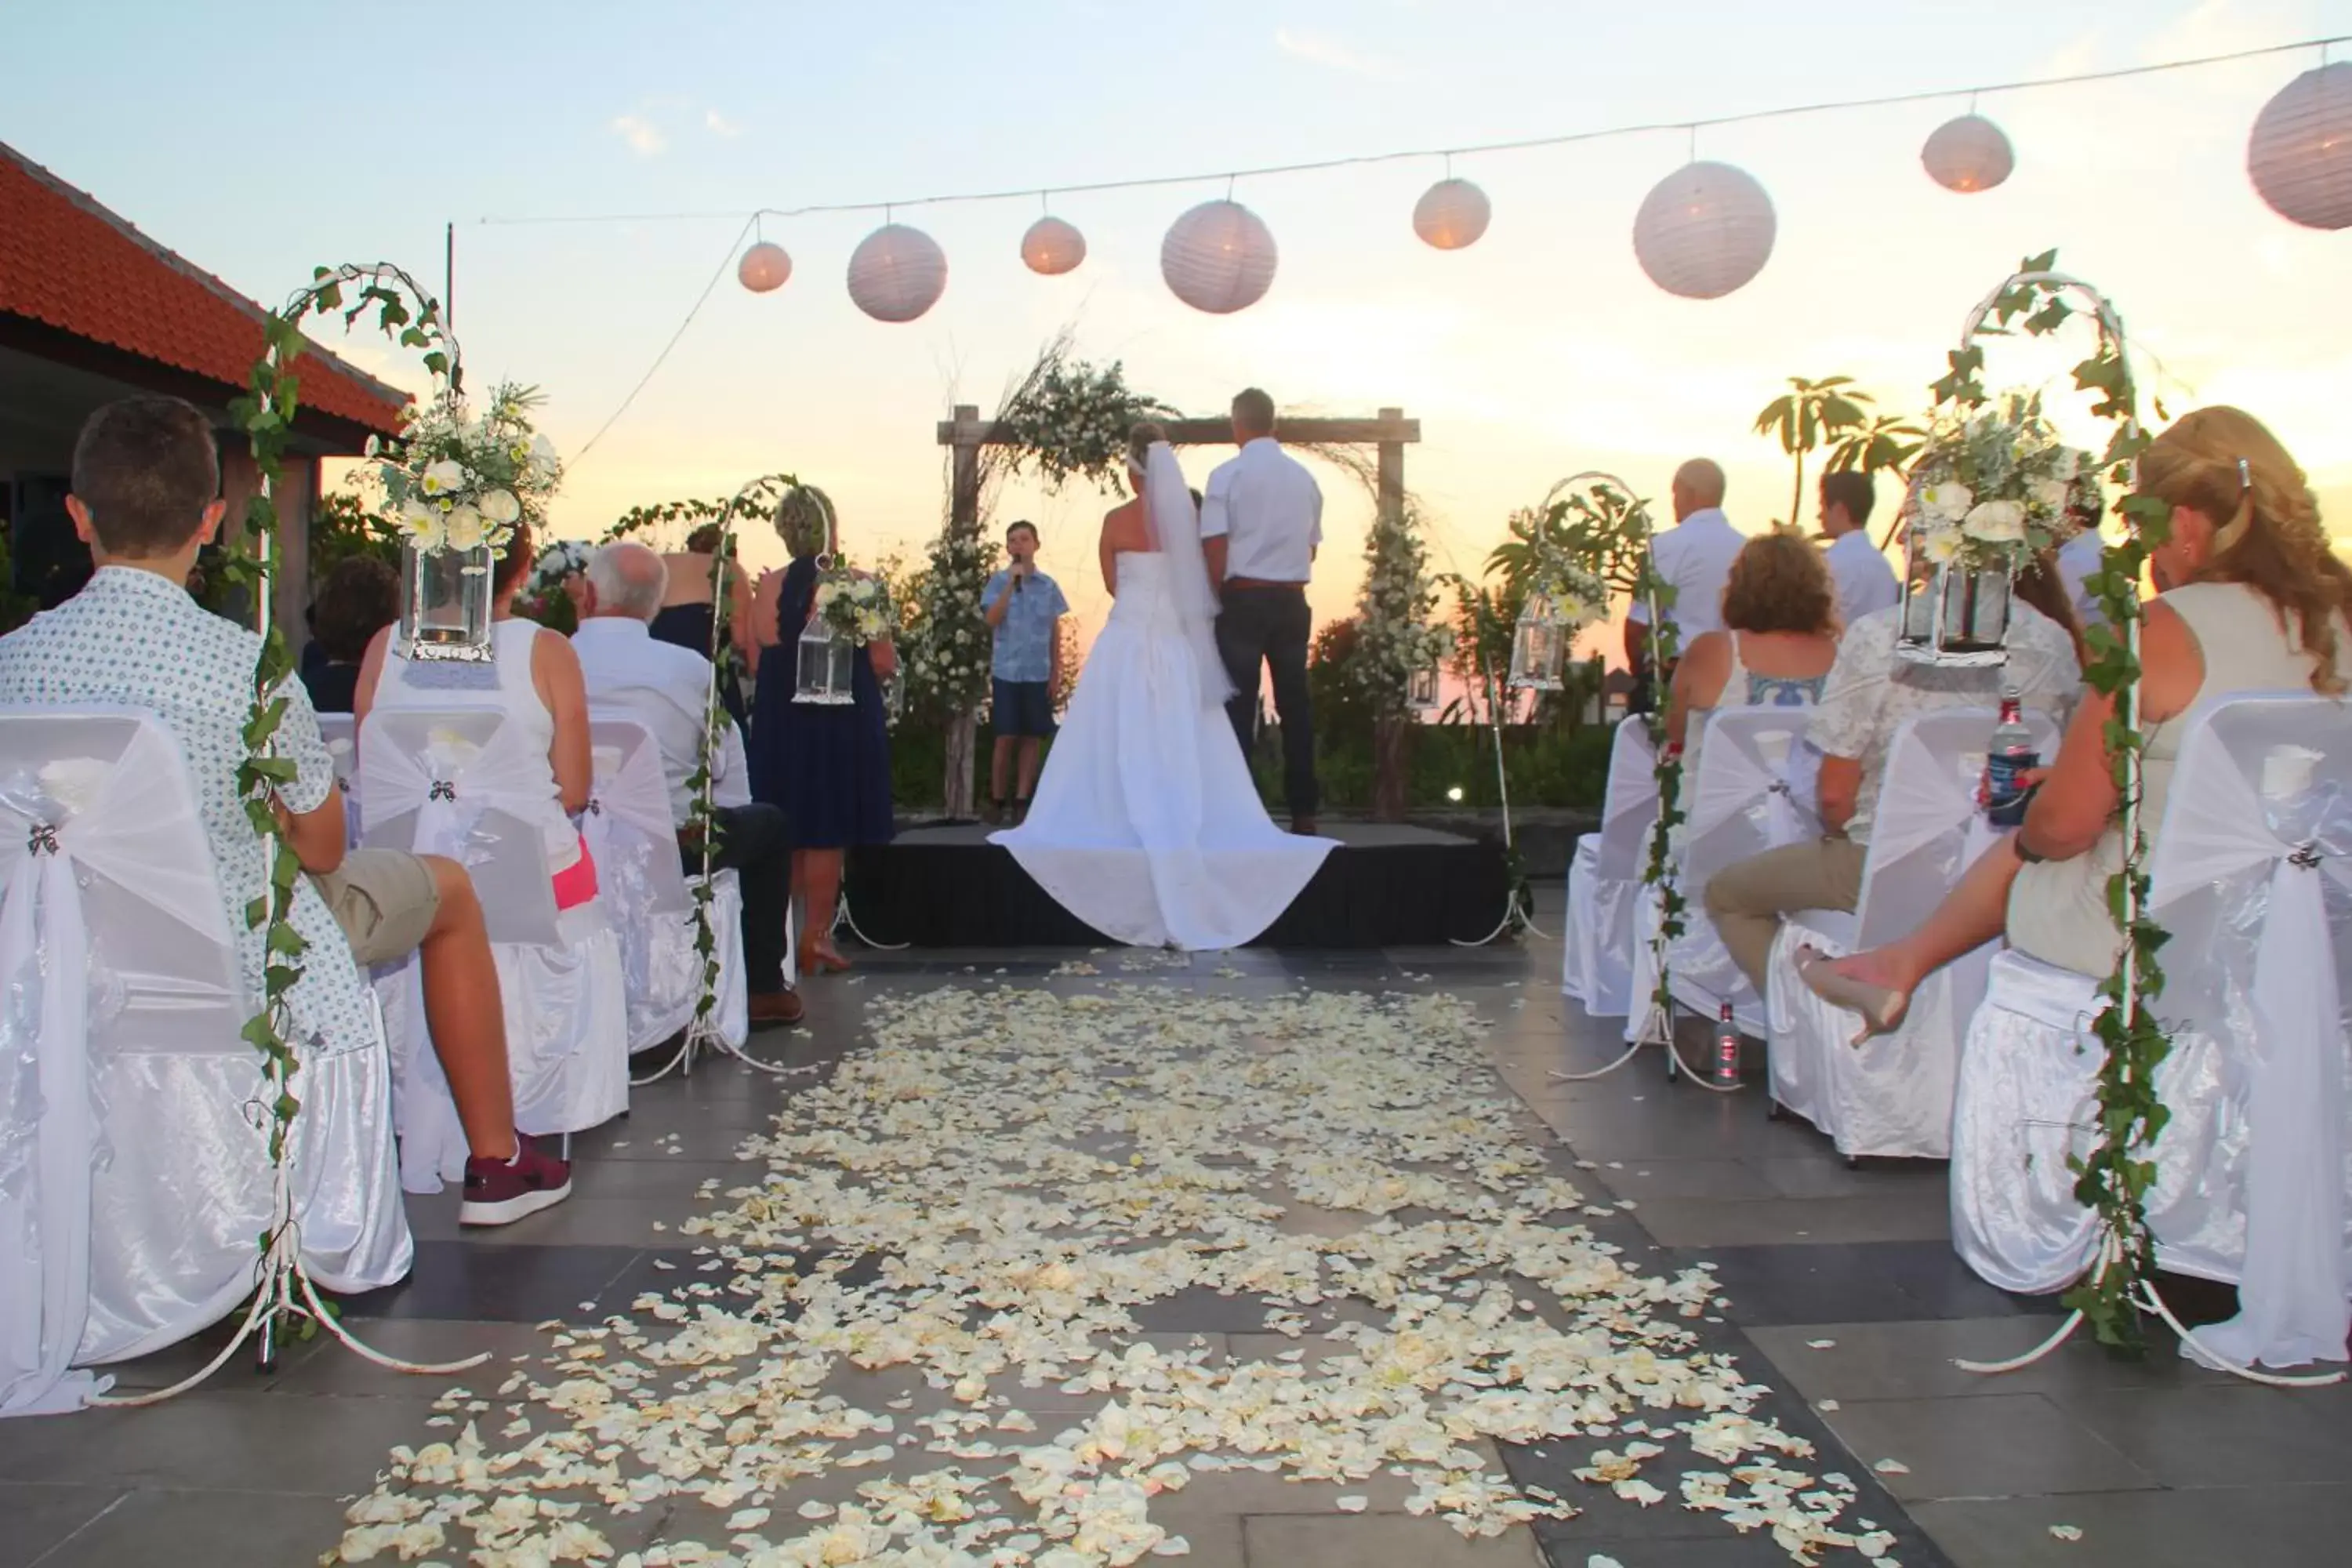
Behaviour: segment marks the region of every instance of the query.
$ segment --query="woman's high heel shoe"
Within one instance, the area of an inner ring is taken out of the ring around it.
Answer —
[[[1857,1048],[1872,1037],[1894,1033],[1906,1018],[1911,993],[1865,982],[1843,973],[1832,967],[1834,961],[1808,945],[1800,945],[1795,957],[1799,975],[1814,994],[1835,1006],[1859,1014],[1865,1026],[1850,1043]]]

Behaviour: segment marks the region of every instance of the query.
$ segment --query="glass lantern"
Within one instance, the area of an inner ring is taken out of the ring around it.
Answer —
[[[1512,689],[1555,692],[1563,689],[1562,673],[1568,645],[1565,620],[1548,595],[1538,592],[1529,594],[1516,624],[1507,684]]]
[[[1433,661],[1413,670],[1409,678],[1406,695],[1409,707],[1414,711],[1426,713],[1435,711],[1439,705],[1440,672],[1438,664]]]
[[[798,704],[837,706],[854,703],[854,682],[855,645],[834,631],[822,616],[813,616],[799,637],[797,647],[796,683],[793,701]]]
[[[402,550],[402,612],[397,630],[398,651],[413,661],[455,661],[484,663],[492,661],[491,629],[493,552],[486,545],[468,550],[446,548],[422,552],[410,544]]]
[[[1906,573],[1897,655],[1907,662],[1947,668],[1996,667],[2006,661],[2005,644],[2012,597],[2012,568],[2006,561],[1973,567],[1957,559],[1937,564],[1915,558]]]

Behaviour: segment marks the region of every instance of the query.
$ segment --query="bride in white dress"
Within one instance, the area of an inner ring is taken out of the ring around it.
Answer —
[[[1214,645],[1216,602],[1205,569],[1196,510],[1172,451],[1156,426],[1141,425],[1129,441],[1129,466],[1136,498],[1106,516],[1099,552],[1115,606],[1088,657],[1023,826],[991,835],[1053,899],[1087,924],[1120,942],[1209,950],[1242,945],[1265,931],[1304,888],[1336,843],[1278,830],[1263,806],[1223,706],[1232,689]]]

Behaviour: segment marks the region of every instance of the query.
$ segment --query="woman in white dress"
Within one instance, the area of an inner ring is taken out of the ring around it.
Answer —
[[[1261,802],[1223,706],[1231,689],[1213,639],[1216,605],[1200,543],[1198,513],[1173,453],[1158,426],[1138,425],[1129,443],[1129,468],[1135,498],[1105,517],[1099,557],[1114,608],[1088,657],[1023,826],[992,835],[1049,894],[1086,924],[1121,942],[1209,951],[1244,944],[1263,932],[1296,898],[1336,844],[1277,829]]]

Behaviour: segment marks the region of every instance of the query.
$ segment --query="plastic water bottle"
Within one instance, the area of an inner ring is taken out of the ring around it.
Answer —
[[[2020,694],[2012,688],[2003,689],[1999,720],[1989,744],[1982,791],[1988,824],[2000,828],[2016,828],[2022,825],[2028,794],[2020,775],[2039,765],[2040,760],[2032,737],[2022,720]]]
[[[1717,1037],[1717,1047],[1714,1082],[1718,1087],[1737,1087],[1741,1081],[1741,1041],[1739,1032],[1734,1018],[1732,1005],[1727,1001],[1720,1004]]]

